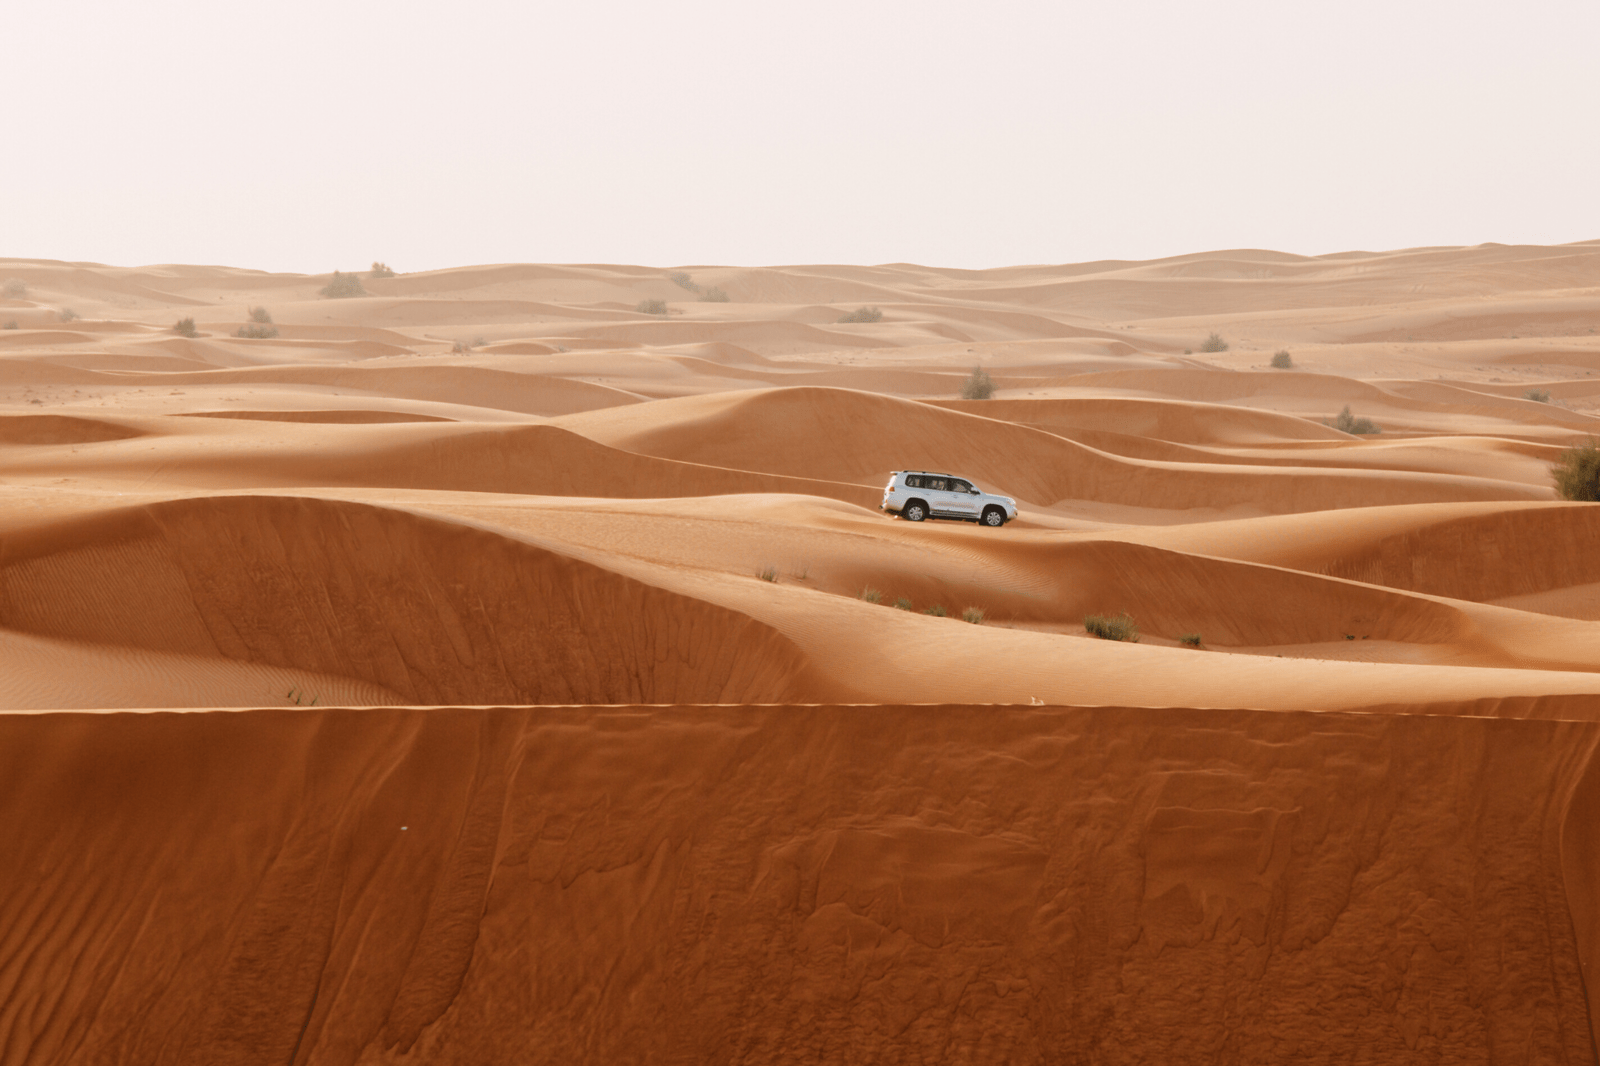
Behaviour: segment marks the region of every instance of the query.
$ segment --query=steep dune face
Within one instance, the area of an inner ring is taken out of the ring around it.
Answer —
[[[1590,961],[1567,920],[1562,868],[1579,852],[1561,833],[1564,800],[1596,746],[1595,727],[1562,722],[1198,711],[823,707],[265,711],[242,714],[0,716],[0,877],[3,1062],[226,1063],[756,1061],[1007,1061],[1258,1061],[1337,1055],[1359,1061],[1593,1061],[1580,967]]]
[[[0,444],[49,445],[92,443],[127,439],[139,436],[139,431],[128,427],[100,420],[58,415],[15,415],[0,417]]]
[[[1099,430],[1181,444],[1262,444],[1289,441],[1335,441],[1348,439],[1347,434],[1305,419],[1273,412],[1185,401],[1096,395],[1092,398],[1037,400],[936,400],[937,406],[990,418],[1023,423],[1054,433],[1075,430]]]
[[[1444,521],[1384,538],[1323,563],[1322,572],[1375,584],[1481,601],[1600,581],[1600,509],[1582,503],[1535,510],[1511,510]]]
[[[454,434],[423,442],[342,456],[335,462],[323,461],[312,483],[423,488],[561,496],[594,496],[640,498],[786,492],[832,498],[872,507],[881,495],[868,488],[813,477],[764,474],[696,463],[667,460],[607,447],[559,427],[546,425],[493,428],[470,434]]]
[[[392,510],[304,499],[219,496],[116,512],[7,539],[0,577],[0,626],[40,636],[170,654],[221,658],[353,679],[421,703],[766,702],[808,698],[805,664],[795,648],[768,628],[724,609],[655,589],[581,562],[458,524],[442,524]]]

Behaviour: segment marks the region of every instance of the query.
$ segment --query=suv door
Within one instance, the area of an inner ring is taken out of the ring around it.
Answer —
[[[950,513],[966,518],[977,519],[979,512],[980,496],[971,484],[961,479],[951,479],[949,483],[950,491],[947,495]]]
[[[924,494],[927,497],[930,509],[934,514],[941,516],[950,516],[960,513],[955,510],[955,494],[949,490],[950,479],[943,477],[930,477],[925,478],[926,490]]]

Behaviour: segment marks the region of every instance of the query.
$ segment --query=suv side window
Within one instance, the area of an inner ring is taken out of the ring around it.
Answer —
[[[929,478],[927,484],[927,488],[934,491],[947,491],[947,483],[945,479],[941,478]]]
[[[972,488],[967,482],[957,479],[951,479],[949,487],[949,491],[961,493],[967,493]]]
[[[907,475],[904,480],[905,486],[909,488],[923,488],[923,478],[919,475]]]

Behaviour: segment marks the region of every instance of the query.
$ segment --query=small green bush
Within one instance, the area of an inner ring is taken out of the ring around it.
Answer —
[[[719,287],[713,286],[703,292],[700,296],[701,302],[729,302],[728,294],[724,290]]]
[[[893,606],[897,609],[908,611],[913,610],[913,603],[909,598],[901,597],[895,601]]]
[[[174,331],[183,336],[191,338],[199,336],[193,317],[187,317],[177,321],[173,327]]]
[[[658,299],[648,299],[640,302],[636,307],[635,311],[642,314],[657,315],[666,315],[668,311],[668,306],[665,301]]]
[[[877,604],[881,602],[882,598],[882,593],[877,589],[869,586],[864,588],[859,595],[860,600],[873,604]]]
[[[755,572],[758,579],[770,583],[776,583],[778,578],[778,571],[776,567],[768,565]]]
[[[1548,390],[1534,388],[1525,391],[1524,398],[1534,402],[1545,403],[1549,403],[1551,398]]]
[[[386,263],[376,261],[372,263],[369,278],[376,279],[391,278],[397,275]]]
[[[1229,345],[1218,333],[1212,332],[1200,346],[1200,351],[1207,353],[1221,353],[1229,350]]]
[[[982,624],[985,614],[984,610],[981,608],[970,606],[963,610],[961,616],[962,620],[971,624]]]
[[[484,336],[476,336],[471,343],[471,348],[479,348],[487,346],[489,342]]]
[[[279,331],[275,325],[267,324],[252,323],[241,326],[235,333],[236,337],[251,339],[267,339],[279,336]]]
[[[860,307],[853,311],[846,313],[837,320],[840,323],[875,323],[881,321],[883,316],[881,310],[876,307]]]
[[[471,350],[471,345],[461,339],[456,339],[452,346],[452,354],[468,354]]]
[[[271,324],[273,321],[271,314],[265,307],[253,307],[249,309],[249,316],[252,322],[263,324]]]
[[[1584,441],[1561,452],[1551,467],[1551,473],[1558,494],[1564,499],[1572,501],[1600,501],[1600,438],[1590,437]]]
[[[1126,611],[1114,616],[1089,615],[1084,618],[1085,629],[1091,634],[1102,639],[1129,642],[1139,642],[1140,634],[1134,619]]]
[[[944,607],[936,604],[924,610],[922,614],[938,617],[946,617],[947,613]]]
[[[13,319],[5,322],[3,326],[0,326],[0,329],[11,330],[15,330],[19,329],[19,323]]]
[[[994,383],[986,371],[980,367],[974,367],[972,372],[962,385],[960,395],[962,399],[971,400],[985,400],[991,398],[995,390]]]
[[[7,299],[24,299],[27,295],[28,287],[25,281],[19,278],[10,278],[5,281],[0,291]]]
[[[693,292],[699,292],[699,286],[692,280],[692,276],[688,273],[683,271],[674,271],[667,274],[668,279],[681,288]]]
[[[1381,429],[1372,421],[1364,417],[1360,418],[1353,416],[1350,408],[1347,404],[1339,414],[1329,425],[1343,432],[1358,435],[1375,435],[1381,433]]]
[[[1286,350],[1280,350],[1273,355],[1271,362],[1271,367],[1277,369],[1293,369],[1293,362],[1290,352]]]
[[[63,308],[58,313],[59,320],[64,323],[69,323],[79,319],[81,315],[72,308]]]
[[[359,297],[367,295],[357,275],[353,273],[345,274],[335,270],[329,283],[319,291],[323,297],[332,299]]]
[[[1189,633],[1180,635],[1178,639],[1180,643],[1185,646],[1199,648],[1202,643],[1202,639],[1199,633]]]

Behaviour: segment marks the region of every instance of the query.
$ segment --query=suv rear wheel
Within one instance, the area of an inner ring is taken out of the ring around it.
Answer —
[[[922,522],[927,516],[927,506],[922,500],[913,500],[906,503],[901,512],[903,518],[915,522]]]
[[[1004,512],[1001,508],[992,506],[985,509],[982,516],[982,521],[986,526],[993,527],[998,527],[1003,525],[1006,519]]]

